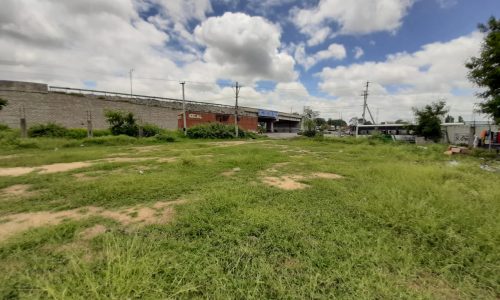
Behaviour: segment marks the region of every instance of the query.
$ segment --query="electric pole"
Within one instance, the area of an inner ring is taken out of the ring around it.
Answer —
[[[239,92],[241,88],[241,86],[239,86],[238,82],[236,82],[235,89],[235,117],[234,115],[235,121],[235,134],[237,139],[239,137],[238,120],[238,100]]]
[[[130,92],[131,98],[133,94],[132,83],[132,74],[134,70],[135,69],[130,69],[129,73],[130,79]]]
[[[185,82],[180,82],[180,83],[182,87],[182,92],[183,106],[182,104],[183,110],[183,129],[184,135],[187,135],[187,129],[186,110],[185,93]]]
[[[363,111],[362,117],[363,121],[363,124],[366,124],[366,120],[365,115],[367,107],[368,90],[369,86],[369,82],[367,80],[366,84],[366,88],[364,92],[363,93],[364,98]]]

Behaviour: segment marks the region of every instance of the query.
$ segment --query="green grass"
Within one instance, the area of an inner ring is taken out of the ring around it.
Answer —
[[[0,148],[0,156],[16,154],[14,158],[0,159],[0,167],[35,166],[53,163],[101,159],[119,153],[127,157],[178,157],[176,161],[159,163],[155,160],[136,162],[103,162],[84,169],[44,175],[34,173],[17,177],[0,177],[0,189],[15,184],[30,184],[37,194],[27,198],[0,198],[0,222],[13,213],[68,209],[98,206],[111,209],[178,199],[189,199],[186,204],[175,207],[175,218],[170,224],[127,227],[103,217],[67,221],[58,225],[42,227],[18,234],[0,243],[0,298],[89,298],[149,298],[300,298],[376,298],[437,299],[462,298],[497,299],[500,295],[500,173],[488,172],[478,168],[483,164],[499,167],[498,161],[476,157],[443,155],[444,147],[437,145],[424,149],[411,145],[386,144],[367,140],[314,140],[299,139],[286,141],[261,140],[241,145],[216,147],[210,142],[185,140],[169,144],[140,142],[147,145],[158,145],[147,152],[137,151],[141,145],[92,146],[62,148],[26,149]],[[311,187],[302,190],[286,191],[262,183],[263,172],[280,162],[289,162],[270,175],[307,174],[314,172],[330,172],[345,176],[339,180],[305,178],[300,181]],[[78,234],[96,224],[105,224],[109,231],[83,242]],[[84,173],[96,179],[80,181],[71,174]],[[220,174],[237,167],[242,170],[229,177]],[[449,160],[457,160],[458,166],[450,165]]]

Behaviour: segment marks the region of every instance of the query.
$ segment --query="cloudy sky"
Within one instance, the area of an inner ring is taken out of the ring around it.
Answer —
[[[179,98],[181,94],[179,81],[186,81],[186,97],[192,100],[234,104],[234,93],[230,85],[237,81],[244,86],[240,93],[242,105],[286,111],[301,112],[304,106],[310,106],[327,118],[361,116],[363,100],[360,96],[366,81],[370,81],[369,107],[378,121],[393,121],[399,118],[412,119],[411,107],[420,106],[438,99],[446,99],[453,115],[471,119],[476,90],[466,78],[465,60],[479,53],[482,36],[476,29],[477,23],[486,21],[490,15],[500,16],[500,6],[497,0],[191,0],[2,0],[0,12],[0,79],[42,82],[52,85],[124,92],[130,91],[129,70],[133,69],[133,93]]]

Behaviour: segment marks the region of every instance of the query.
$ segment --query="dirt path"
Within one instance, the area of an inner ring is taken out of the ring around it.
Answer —
[[[187,201],[185,200],[175,200],[177,201],[157,202],[151,206],[142,206],[140,205],[118,210],[110,210],[99,207],[89,206],[76,209],[55,212],[47,211],[31,212],[15,214],[5,216],[0,219],[0,242],[16,234],[30,229],[39,227],[59,224],[66,220],[79,220],[95,216],[99,216],[115,220],[125,226],[135,224],[141,225],[152,224],[162,224],[170,222],[174,215],[174,210],[173,206],[183,204]]]

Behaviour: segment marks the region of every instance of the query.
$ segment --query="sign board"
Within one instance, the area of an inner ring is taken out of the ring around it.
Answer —
[[[260,109],[258,111],[258,116],[261,117],[269,118],[278,119],[278,113],[277,111],[273,111]]]
[[[194,114],[190,113],[189,115],[188,113],[188,117],[191,119],[202,119],[202,116],[199,114]]]

